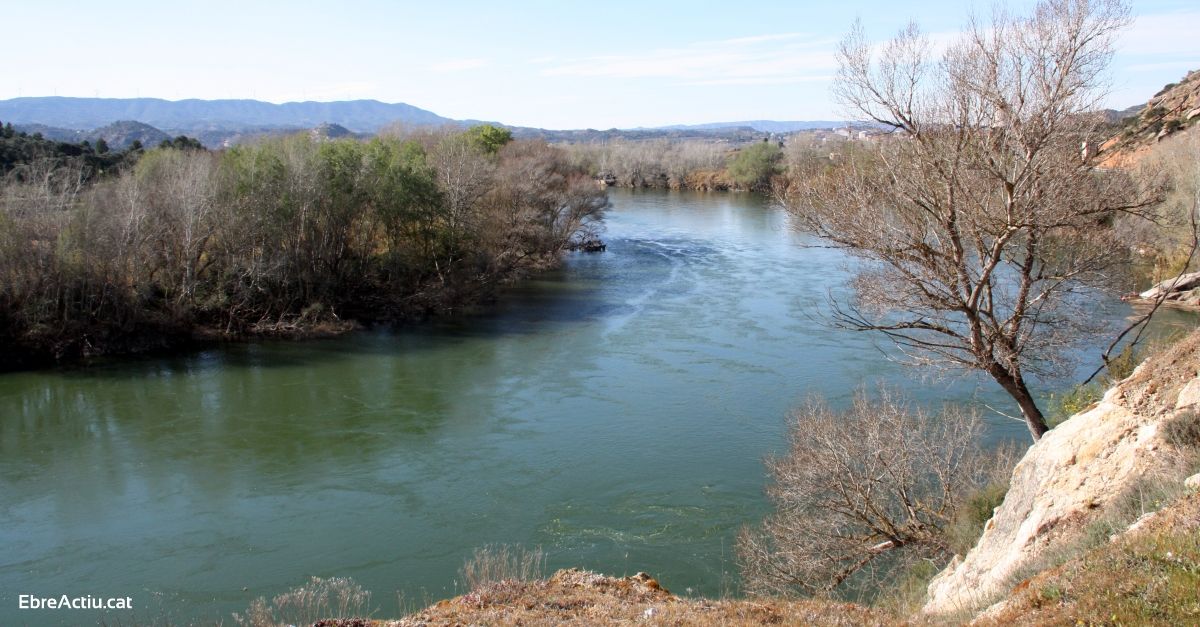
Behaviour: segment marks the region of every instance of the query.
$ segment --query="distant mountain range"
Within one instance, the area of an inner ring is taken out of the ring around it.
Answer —
[[[113,148],[123,148],[135,139],[148,146],[178,135],[192,136],[211,148],[235,144],[250,137],[318,129],[326,136],[371,135],[394,123],[415,126],[468,125],[481,123],[475,120],[454,120],[405,103],[385,103],[373,100],[271,103],[254,100],[188,100],[172,101],[155,98],[124,98],[24,97],[0,101],[0,121],[12,123],[20,129],[60,141],[94,141],[101,136]],[[617,139],[722,139],[733,142],[753,141],[765,133],[782,133],[845,126],[845,121],[785,121],[755,120],[749,121],[627,129],[550,130],[525,127],[510,127],[518,138],[543,138],[547,141],[590,142]]]
[[[388,104],[373,100],[362,100],[331,102],[293,102],[277,104],[253,100],[201,100],[195,99],[172,101],[154,98],[129,98],[123,99],[52,97],[25,97],[0,101],[0,120],[24,124],[35,123],[76,130],[89,130],[120,120],[135,120],[162,129],[183,129],[219,127],[231,130],[274,127],[311,128],[324,123],[337,124],[355,132],[376,132],[383,127],[396,122],[417,125],[433,125],[450,124],[455,121],[405,103]]]

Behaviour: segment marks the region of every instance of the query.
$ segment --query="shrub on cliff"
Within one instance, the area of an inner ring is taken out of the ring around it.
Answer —
[[[883,389],[874,400],[860,390],[848,411],[836,411],[820,400],[811,400],[791,416],[787,454],[766,461],[773,482],[766,492],[776,509],[758,527],[745,529],[739,536],[738,555],[747,589],[758,593],[810,595],[875,588],[924,559],[940,567],[960,546],[961,527],[983,516],[983,510],[1003,492],[999,487],[988,490],[991,499],[979,499],[985,488],[1002,484],[1012,466],[1012,455],[985,454],[976,445],[983,425],[977,413],[949,406],[936,416],[913,406],[895,392]]]

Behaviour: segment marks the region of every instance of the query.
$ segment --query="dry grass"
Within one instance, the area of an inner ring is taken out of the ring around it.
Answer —
[[[460,572],[466,590],[474,593],[499,584],[528,582],[545,577],[545,557],[541,548],[527,549],[517,545],[500,545],[490,545],[475,549],[472,557],[466,560]]]
[[[631,577],[617,578],[572,569],[558,571],[548,579],[522,582],[510,580],[492,584],[452,600],[444,600],[426,609],[385,625],[393,627],[468,625],[600,625],[625,624],[706,626],[711,625],[893,625],[902,622],[882,612],[851,604],[822,601],[788,601],[771,599],[739,600],[688,599],[676,597],[643,572]]]
[[[1156,357],[1145,362],[1123,385],[1125,404],[1132,411],[1151,415],[1174,408],[1180,391],[1189,382],[1196,377],[1196,373],[1200,370],[1200,333],[1193,333],[1164,348]]]
[[[274,597],[269,603],[265,597],[260,597],[251,603],[245,614],[234,614],[235,623],[243,627],[275,627],[285,625],[304,625],[323,624],[336,625],[340,622],[349,625],[366,620],[357,618],[371,613],[369,592],[351,579],[342,577],[324,579],[313,576],[306,584]]]
[[[1000,609],[988,613],[979,623],[987,625],[1111,624],[1116,625],[1179,625],[1200,623],[1200,495],[1193,494],[1181,499],[1146,522],[1135,531],[1123,535],[1053,569],[1045,571],[1019,585]]]

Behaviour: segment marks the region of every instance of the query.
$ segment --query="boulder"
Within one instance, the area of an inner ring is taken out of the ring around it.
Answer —
[[[1138,295],[1140,299],[1153,300],[1159,298],[1164,292],[1173,293],[1178,293],[1187,292],[1200,287],[1200,272],[1189,273],[1175,278],[1166,280],[1143,292]]]

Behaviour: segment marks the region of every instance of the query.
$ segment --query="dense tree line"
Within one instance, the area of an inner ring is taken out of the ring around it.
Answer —
[[[705,191],[722,191],[733,190],[770,192],[774,187],[785,185],[784,175],[802,165],[807,169],[814,160],[829,161],[829,150],[817,150],[821,145],[817,136],[797,134],[783,142],[767,138],[735,145],[724,141],[662,139],[643,141],[616,140],[598,143],[580,143],[563,145],[573,160],[600,181],[613,186],[641,188],[690,189]]]
[[[644,188],[715,190],[748,189],[753,181],[735,179],[727,169],[728,162],[736,161],[740,150],[726,143],[697,140],[660,140],[634,141],[618,140],[600,143],[582,143],[563,146],[570,152],[573,161],[590,172],[597,179],[614,186]],[[750,148],[756,149],[757,144],[749,144]]]
[[[60,359],[92,353],[130,350],[202,332],[222,334],[304,332],[321,325],[392,319],[447,310],[478,296],[499,282],[553,262],[574,239],[591,235],[608,203],[605,194],[560,150],[541,143],[515,142],[489,131],[370,140],[320,140],[301,134],[219,152],[165,147],[144,152],[136,164],[116,176],[88,184],[80,174],[81,163],[41,164],[38,176],[9,177],[0,192],[0,339],[7,355]]]

